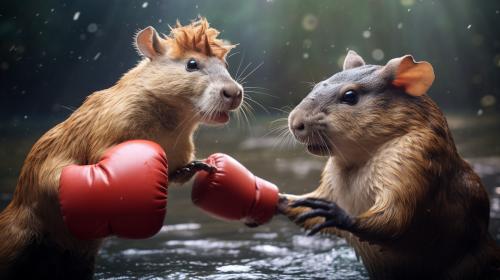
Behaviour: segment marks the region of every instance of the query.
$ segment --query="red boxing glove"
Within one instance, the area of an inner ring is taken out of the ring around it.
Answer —
[[[79,239],[94,239],[114,235],[125,238],[147,238],[157,233],[162,226],[166,211],[168,176],[168,169],[166,156],[164,150],[156,143],[145,140],[131,140],[117,145],[107,150],[104,154],[101,161],[92,165],[71,165],[64,168],[60,177],[59,198],[62,215],[65,222],[71,233]]]
[[[256,225],[268,222],[276,212],[279,197],[278,194],[278,188],[273,184],[254,175],[237,161],[233,158],[227,155],[220,153],[209,156],[204,162],[216,167],[217,171],[210,173],[201,170],[197,175],[195,179],[192,191],[192,200],[194,204],[217,217],[232,220],[241,220],[248,224]]]

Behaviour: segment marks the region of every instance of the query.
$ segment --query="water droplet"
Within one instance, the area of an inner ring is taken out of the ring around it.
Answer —
[[[410,6],[414,5],[415,1],[413,0],[401,0],[400,2],[402,6]]]
[[[316,29],[318,25],[319,21],[317,17],[315,15],[311,14],[306,14],[303,19],[302,22],[302,26],[304,30],[308,31],[312,31]]]
[[[303,42],[303,47],[304,49],[308,49],[311,48],[312,44],[312,41],[309,39],[305,39]]]
[[[490,107],[496,104],[496,100],[495,96],[491,95],[486,95],[481,98],[480,102],[483,107]]]
[[[384,57],[384,52],[380,49],[375,49],[372,51],[372,55],[373,59],[377,60],[378,61],[382,60]]]
[[[148,2],[143,2],[141,7],[143,8],[147,8],[148,6]]]
[[[73,16],[73,20],[76,21],[78,20],[80,16],[80,12],[78,10]]]
[[[90,33],[95,33],[97,31],[98,27],[96,23],[90,23],[87,27],[87,31]]]

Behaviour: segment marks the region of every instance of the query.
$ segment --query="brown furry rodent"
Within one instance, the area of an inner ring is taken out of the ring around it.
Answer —
[[[229,111],[237,109],[242,101],[243,89],[230,75],[226,68],[226,55],[233,46],[217,38],[218,31],[210,27],[206,19],[202,19],[185,26],[178,24],[167,37],[160,37],[151,26],[141,31],[136,35],[136,47],[145,58],[125,75],[111,88],[94,93],[68,119],[51,129],[37,141],[25,160],[12,201],[0,215],[0,279],[85,279],[92,278],[95,258],[102,240],[81,241],[75,238],[69,233],[63,222],[58,201],[58,190],[60,173],[63,167],[72,164],[86,165],[96,163],[104,151],[114,145],[130,139],[147,139],[159,143],[167,153],[171,181],[183,182],[193,175],[194,170],[183,169],[194,157],[193,133],[200,123],[226,123],[229,118]],[[195,164],[195,168],[204,168],[203,164]]]
[[[345,59],[343,71],[316,85],[312,91],[289,115],[289,126],[296,139],[306,145],[309,152],[329,158],[322,175],[320,186],[310,193],[301,196],[283,195],[279,210],[313,235],[317,232],[332,233],[347,239],[361,258],[370,276],[375,279],[500,279],[499,249],[488,232],[489,214],[489,199],[480,179],[466,162],[459,156],[445,118],[435,103],[425,94],[435,78],[432,66],[426,62],[416,62],[409,55],[391,60],[384,66],[366,65],[362,58],[351,50]]]

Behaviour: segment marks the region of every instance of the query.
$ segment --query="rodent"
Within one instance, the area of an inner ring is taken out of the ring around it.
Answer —
[[[226,55],[235,46],[217,38],[219,32],[210,26],[204,17],[184,26],[177,23],[168,36],[160,36],[153,27],[145,28],[136,35],[135,44],[143,59],[139,64],[129,71],[113,87],[91,94],[85,101],[70,117],[47,132],[35,143],[24,162],[12,200],[0,215],[0,278],[73,279],[92,279],[95,258],[102,240],[79,241],[69,233],[62,220],[58,200],[59,179],[62,168],[71,164],[95,164],[107,148],[130,139],[141,139],[150,140],[160,144],[167,154],[169,165],[169,181],[185,182],[195,171],[183,169],[194,159],[193,133],[200,123],[211,124],[222,124],[229,121],[229,112],[239,108],[243,97],[243,87],[232,78],[227,70]]]
[[[434,80],[434,72],[430,63],[416,61],[409,55],[393,59],[383,66],[369,65],[354,51],[348,51],[342,71],[317,84],[308,95],[289,115],[289,127],[296,139],[305,144],[310,153],[328,158],[317,190],[298,196],[282,194],[279,210],[302,227],[311,230],[310,235],[317,232],[332,233],[344,238],[352,245],[364,264],[371,278],[376,279],[500,279],[500,250],[488,231],[489,215],[489,199],[479,177],[458,153],[444,115],[426,93]]]

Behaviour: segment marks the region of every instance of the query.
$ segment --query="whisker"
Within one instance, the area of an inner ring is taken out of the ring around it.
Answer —
[[[245,80],[240,79],[241,77],[241,76],[245,75],[245,73],[249,66],[250,67],[252,64],[252,62],[249,62],[246,67],[244,67],[240,74],[237,76],[236,80],[241,83],[245,82],[243,81]]]
[[[242,83],[244,81],[258,69],[265,63],[263,62],[262,62],[258,65],[251,71],[245,76],[241,79]]]
[[[257,105],[261,108],[267,113],[269,114],[269,112],[262,104],[255,100],[254,100],[248,96],[243,97],[247,100],[252,102]]]
[[[244,52],[240,60],[238,67],[236,71],[236,74],[233,76],[238,77],[239,77],[238,74],[243,61],[245,57],[245,53]],[[236,80],[238,80],[237,77]]]

